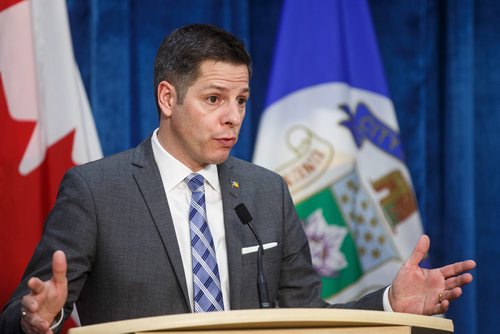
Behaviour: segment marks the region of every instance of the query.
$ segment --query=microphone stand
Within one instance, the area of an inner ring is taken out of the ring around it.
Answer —
[[[256,238],[259,245],[257,257],[258,276],[257,281],[260,305],[261,308],[271,308],[272,306],[269,301],[268,290],[267,282],[264,276],[263,269],[263,258],[264,250],[263,245],[255,230],[254,229],[252,224],[248,221],[248,225]]]
[[[258,249],[257,260],[257,269],[258,273],[257,282],[260,306],[262,308],[271,308],[272,304],[269,302],[268,289],[267,282],[264,276],[263,269],[263,258],[264,250],[263,245],[251,222],[252,221],[252,217],[244,204],[240,202],[234,209],[237,215],[240,220],[244,225],[248,225],[252,232],[259,245]]]

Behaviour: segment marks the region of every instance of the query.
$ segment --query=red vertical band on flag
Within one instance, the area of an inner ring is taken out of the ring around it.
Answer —
[[[11,118],[8,108],[3,81],[0,72],[0,187],[2,191],[0,198],[0,233],[3,237],[0,246],[0,258],[2,258],[2,275],[0,275],[0,305],[4,305],[15,288],[19,283],[23,272],[41,236],[44,221],[50,209],[54,204],[59,184],[65,171],[75,165],[71,159],[74,131],[47,149],[46,155],[43,163],[27,175],[21,175],[19,171],[19,165],[37,122],[17,121]]]

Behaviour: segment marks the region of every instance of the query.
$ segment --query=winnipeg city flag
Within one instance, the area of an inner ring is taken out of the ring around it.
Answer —
[[[65,171],[72,166],[103,157],[93,118],[78,69],[74,58],[65,0],[0,0],[0,218],[0,311],[19,283],[24,270],[41,236],[46,216],[54,204],[59,184]]]
[[[398,125],[393,104],[389,98],[368,5],[364,0],[338,0],[312,1],[292,0],[284,2],[265,110],[262,116],[254,156],[254,162],[277,172],[285,178],[309,240],[314,266],[322,278],[324,299],[338,302],[349,300],[389,284],[402,263],[410,254],[423,230],[409,174],[405,164]]]

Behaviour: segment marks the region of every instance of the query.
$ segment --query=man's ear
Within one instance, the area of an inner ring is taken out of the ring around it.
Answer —
[[[177,96],[175,89],[168,81],[161,81],[158,85],[157,90],[157,94],[158,104],[161,110],[163,115],[167,117],[170,117],[172,113],[173,107],[176,104]]]

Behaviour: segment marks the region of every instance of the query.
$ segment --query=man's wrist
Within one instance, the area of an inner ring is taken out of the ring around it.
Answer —
[[[383,296],[383,305],[384,311],[389,312],[393,312],[393,310],[389,300],[389,292],[392,285],[389,285],[385,290]]]
[[[54,330],[59,326],[60,326],[64,318],[64,308],[62,308],[60,312],[60,315],[57,321],[55,319],[52,325],[50,326],[49,330]]]

